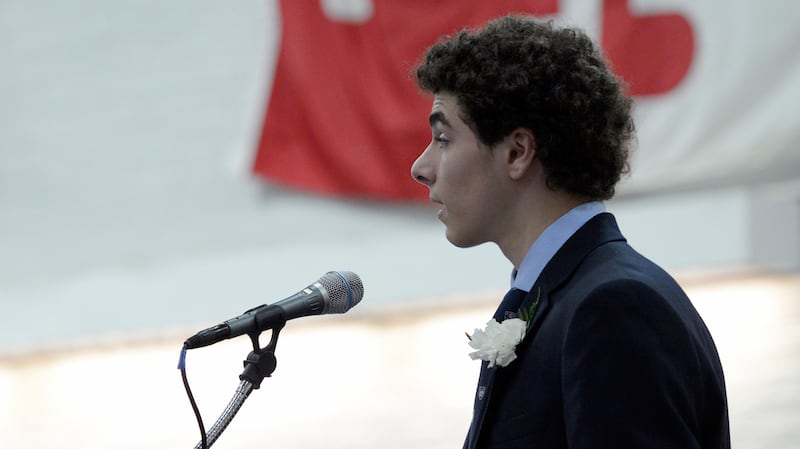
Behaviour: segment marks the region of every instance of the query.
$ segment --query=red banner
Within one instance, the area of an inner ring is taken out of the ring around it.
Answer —
[[[555,0],[436,0],[371,0],[368,16],[363,19],[341,20],[322,9],[320,0],[282,0],[280,4],[282,21],[281,41],[277,66],[254,168],[255,173],[281,184],[330,195],[402,200],[427,198],[427,190],[414,182],[409,175],[410,165],[431,139],[427,121],[431,99],[421,95],[411,77],[410,70],[427,47],[443,34],[454,33],[466,26],[478,26],[492,18],[514,12],[551,16],[559,14],[559,2]],[[628,80],[633,95],[662,94],[675,87],[687,72],[693,53],[692,29],[684,18],[675,14],[637,17],[630,11],[626,0],[606,0],[603,11],[602,42],[617,71]]]

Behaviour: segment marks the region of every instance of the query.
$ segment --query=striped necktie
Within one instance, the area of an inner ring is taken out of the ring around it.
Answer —
[[[513,288],[508,291],[498,307],[493,318],[499,322],[509,318],[516,318],[518,311],[528,292],[517,288]]]

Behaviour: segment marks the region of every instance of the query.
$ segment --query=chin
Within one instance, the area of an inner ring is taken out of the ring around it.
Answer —
[[[461,235],[455,232],[453,232],[448,228],[446,232],[446,237],[449,242],[455,246],[461,248],[468,248],[473,247],[485,242],[485,240],[474,238],[470,238],[469,236]]]

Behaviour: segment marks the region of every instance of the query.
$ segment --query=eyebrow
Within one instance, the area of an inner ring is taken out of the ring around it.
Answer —
[[[437,124],[441,124],[450,127],[452,126],[445,116],[441,111],[435,111],[430,114],[429,118],[429,122],[431,127],[435,126]]]

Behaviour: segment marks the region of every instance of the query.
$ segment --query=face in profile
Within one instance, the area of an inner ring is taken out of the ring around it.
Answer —
[[[438,217],[446,226],[446,236],[450,242],[459,247],[468,247],[494,240],[502,226],[503,214],[509,195],[507,188],[507,176],[503,176],[503,165],[499,152],[483,144],[476,134],[462,118],[463,114],[454,95],[447,93],[435,94],[430,117],[432,140],[412,166],[411,173],[415,180],[429,187],[431,201],[439,206]]]

